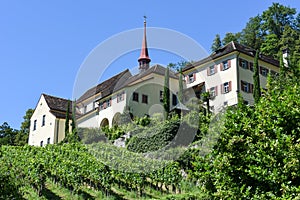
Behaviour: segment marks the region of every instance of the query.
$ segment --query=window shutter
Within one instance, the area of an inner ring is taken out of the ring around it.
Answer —
[[[223,71],[224,70],[223,63],[220,63],[220,71]]]
[[[106,100],[103,105],[103,108],[106,109],[107,105]]]
[[[190,77],[186,76],[185,75],[186,83],[189,83],[189,78]]]
[[[195,82],[196,80],[196,73],[193,73],[193,76]]]
[[[216,64],[215,66],[214,64],[215,73],[217,73],[217,69],[218,69]]]
[[[262,68],[263,67],[259,66],[259,73],[262,74]]]
[[[228,68],[232,67],[231,66],[231,60],[229,60],[227,61],[228,65]]]
[[[241,90],[244,91],[243,82],[241,79]]]
[[[224,94],[224,84],[221,84],[220,86],[221,90],[221,94]]]
[[[250,84],[249,82],[250,88],[250,93],[253,93],[253,84]]]
[[[215,86],[215,93],[217,97],[218,94],[218,86]]]
[[[207,70],[207,76],[210,76],[210,67],[208,67]]]
[[[229,93],[232,89],[232,83],[233,82],[229,81]]]

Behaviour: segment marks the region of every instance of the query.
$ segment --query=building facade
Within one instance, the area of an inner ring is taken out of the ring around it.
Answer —
[[[186,92],[193,93],[196,97],[200,98],[201,94],[206,91],[210,93],[210,106],[212,112],[220,112],[224,107],[238,104],[238,93],[240,93],[246,104],[254,104],[253,91],[253,65],[255,54],[255,50],[252,49],[239,44],[235,42],[232,42],[221,48],[208,57],[188,65],[182,70],[185,78],[186,86]],[[260,55],[259,58],[259,69],[260,85],[263,90],[266,87],[268,74],[277,75],[279,72],[279,62],[268,56]]]
[[[51,96],[46,94],[42,94],[37,104],[34,112],[31,118],[30,125],[29,141],[28,142],[29,145],[38,146],[43,146],[47,144],[54,144],[59,142],[63,140],[65,136],[65,123],[66,113],[68,105],[70,106],[70,110],[72,105],[71,101],[57,97]],[[70,111],[70,116],[72,116],[72,114]]]

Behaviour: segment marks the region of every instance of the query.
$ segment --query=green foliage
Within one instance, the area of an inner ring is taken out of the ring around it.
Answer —
[[[83,144],[88,144],[97,143],[101,141],[106,142],[108,140],[104,132],[99,128],[78,128],[77,130],[79,138],[80,137]]]
[[[229,43],[233,41],[235,42],[239,42],[240,38],[240,33],[226,33],[224,38],[222,39],[222,43],[223,45],[227,45]]]
[[[16,136],[18,133],[18,131],[10,127],[8,123],[6,122],[4,122],[0,127],[0,146],[3,145],[15,145],[15,140]]]
[[[300,177],[299,173],[300,167],[300,109],[300,92],[299,94],[300,85],[293,79],[285,81],[285,86],[279,86],[276,81],[270,85],[273,85],[254,107],[242,106],[229,109],[226,114],[225,127],[221,132],[218,142],[210,156],[202,162],[203,157],[199,156],[199,161],[193,162],[193,174],[199,181],[204,183],[204,189],[215,198],[220,199],[266,199],[270,198],[295,199],[298,195],[300,191]]]
[[[119,138],[121,136],[125,134],[125,133],[119,126],[115,126],[111,128],[108,127],[108,126],[104,126],[106,127],[101,128],[101,131],[105,133],[106,137],[110,140],[115,140]]]
[[[144,117],[135,117],[134,121],[137,125],[144,126],[144,127],[150,124],[151,120],[149,116],[145,115]]]
[[[182,71],[182,67],[180,67],[179,72],[179,85],[178,98],[179,102],[183,102],[183,78]]]
[[[257,103],[258,103],[260,99],[261,95],[260,81],[259,74],[259,67],[258,63],[259,51],[258,52],[257,50],[255,55],[253,67],[254,71],[253,75],[254,85],[254,89],[253,96],[256,104]]]
[[[277,58],[277,57],[279,53],[280,48],[279,44],[280,40],[276,34],[268,34],[265,38],[265,39],[261,46],[261,49],[260,49],[263,54],[271,56],[275,58]]]
[[[70,116],[69,117],[70,113],[70,101],[68,100],[66,113],[65,126],[65,136],[66,138],[69,132]]]
[[[72,120],[71,125],[73,134],[75,131],[76,133],[76,99],[72,104]]]
[[[180,125],[180,120],[177,118],[172,118],[170,119],[165,121],[157,125],[148,127],[138,134],[133,136],[128,142],[127,145],[127,149],[134,152],[142,153],[159,150],[169,144],[172,139],[174,138],[177,133],[178,129]]]
[[[214,38],[213,43],[211,47],[211,51],[214,52],[218,49],[222,47],[222,44],[221,39],[219,34],[216,34],[215,39]]]
[[[267,31],[271,34],[275,34],[279,39],[281,37],[285,26],[287,25],[292,27],[293,29],[295,26],[295,19],[296,9],[281,5],[282,4],[277,3],[273,3],[267,10],[263,12],[262,17],[263,21],[264,21],[263,25],[263,29]]]
[[[170,111],[170,94],[169,77],[169,66],[168,66],[165,71],[165,80],[164,84],[163,99],[163,106],[165,110],[166,114],[166,117],[167,119]]]
[[[245,27],[242,31],[241,34],[241,38],[240,42],[246,46],[251,47],[255,49],[260,49],[261,45],[262,45],[265,33],[262,29],[262,19],[260,15],[258,15],[255,17],[250,18]]]
[[[272,56],[278,60],[282,55],[281,49],[282,50],[288,47],[291,52],[300,52],[300,38],[299,40],[300,32],[300,14],[296,15],[297,13],[295,8],[291,8],[277,3],[273,3],[270,7],[261,14],[250,18],[245,27],[241,32],[235,33],[227,33],[222,41],[223,46],[232,41],[237,41],[244,45],[252,48],[260,50],[263,54]],[[300,60],[299,55],[297,55],[297,63]],[[214,40],[213,45],[216,44]]]

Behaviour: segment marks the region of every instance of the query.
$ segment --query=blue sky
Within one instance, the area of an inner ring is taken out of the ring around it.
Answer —
[[[35,107],[41,93],[45,93],[65,98],[72,98],[73,86],[79,69],[84,60],[95,47],[112,36],[121,32],[143,27],[143,16],[147,15],[147,25],[153,27],[168,28],[183,33],[195,40],[209,52],[211,44],[216,34],[224,36],[226,32],[236,32],[242,30],[249,18],[257,15],[271,6],[273,1],[267,0],[254,2],[249,0],[241,1],[236,0],[218,1],[201,1],[197,0],[183,1],[172,1],[168,0],[162,1],[140,1],[136,0],[130,1],[101,1],[97,0],[83,1],[59,0],[46,1],[30,0],[26,1],[20,0],[0,1],[0,60],[1,74],[0,83],[1,87],[0,124],[7,122],[14,128],[19,129],[23,117],[27,109]],[[132,68],[136,66],[139,52],[137,51],[122,56],[111,65],[115,66],[109,69],[103,79],[119,72],[126,68]],[[166,64],[179,61],[178,57],[158,52],[154,53],[150,51],[150,55],[154,63]],[[299,11],[300,1],[296,0],[281,0],[276,2],[295,8]]]

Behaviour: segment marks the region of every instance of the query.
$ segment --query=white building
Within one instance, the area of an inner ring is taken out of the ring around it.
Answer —
[[[140,56],[138,60],[140,72],[133,76],[128,69],[116,75],[88,90],[77,100],[76,104],[77,126],[91,128],[108,126],[111,127],[117,123],[120,116],[125,110],[129,112],[131,118],[135,116],[142,117],[146,115],[151,117],[157,113],[164,114],[163,101],[162,103],[163,96],[164,78],[166,68],[159,65],[150,66],[150,58],[148,52],[146,36],[146,22],[144,22],[144,34]],[[217,113],[227,106],[236,105],[238,101],[238,93],[240,93],[246,103],[253,104],[253,66],[255,50],[246,47],[235,42],[231,42],[204,59],[187,65],[182,71],[184,78],[184,103],[192,97],[201,98],[201,94],[206,91],[210,92],[210,110]],[[60,142],[64,137],[65,118],[68,100],[43,94],[42,94],[31,119],[31,125],[29,139],[29,144],[39,146]],[[267,56],[260,55],[259,60],[260,84],[262,88],[266,88],[266,80],[268,73],[275,74],[279,73],[279,62]],[[178,76],[172,71],[170,71],[170,107],[176,107],[183,104],[178,104],[176,95],[179,89]]]
[[[232,42],[219,49],[208,57],[193,63],[187,66],[182,70],[185,77],[187,90],[186,93],[190,92],[199,98],[203,92],[208,91],[211,97],[210,103],[211,111],[218,112],[224,107],[237,104],[238,100],[238,93],[241,94],[246,104],[254,104],[253,91],[253,65],[255,54],[255,50],[252,49],[239,44],[235,42]],[[259,59],[260,85],[263,90],[266,86],[268,73],[275,75],[279,72],[279,62],[270,57],[264,55],[260,55]]]
[[[69,101],[70,109],[72,111],[72,105],[71,101],[62,98],[52,96],[44,94],[42,94],[37,104],[34,112],[31,118],[30,125],[29,141],[28,142],[29,145],[38,146],[43,146],[47,144],[52,144],[57,143],[63,140],[65,136],[65,121],[68,102]],[[70,111],[70,117],[73,115]]]

